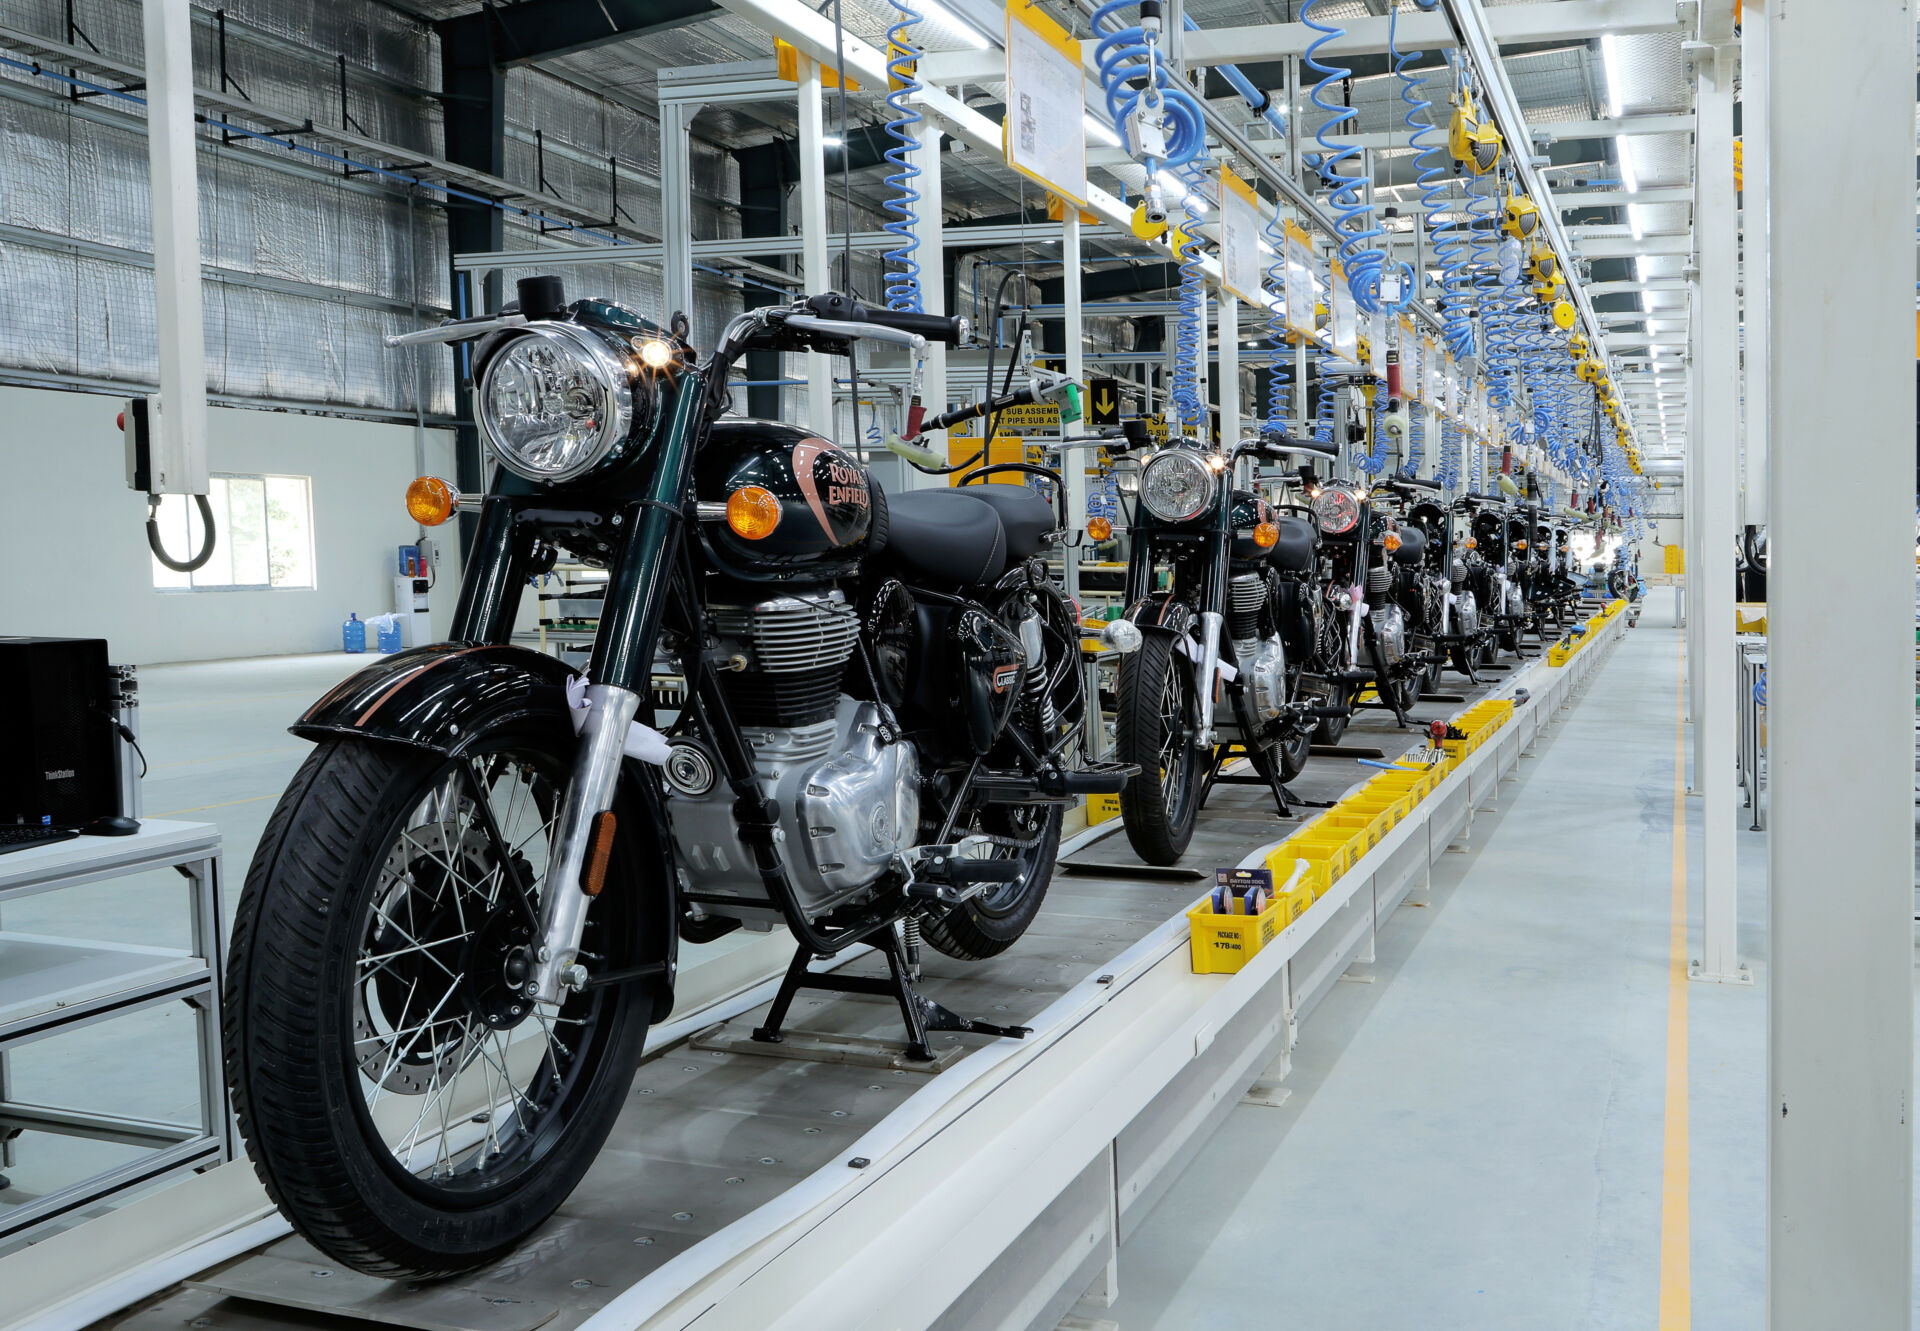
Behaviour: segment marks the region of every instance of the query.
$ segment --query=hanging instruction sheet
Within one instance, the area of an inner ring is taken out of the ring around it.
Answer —
[[[1384,381],[1388,343],[1389,318],[1383,309],[1376,309],[1368,319],[1368,365],[1371,373]]]
[[[1223,287],[1241,300],[1258,305],[1264,305],[1262,285],[1263,266],[1259,246],[1262,227],[1259,199],[1252,188],[1234,172],[1222,166],[1220,181],[1221,216],[1220,235],[1220,257]]]
[[[1007,107],[1003,133],[1006,164],[1052,191],[1080,205],[1088,202],[1084,121],[1084,80],[1079,43],[1031,0],[1017,0],[1007,6]]]
[[[1343,360],[1357,363],[1359,359],[1357,310],[1344,267],[1335,255],[1330,261],[1329,296],[1332,348],[1335,356]]]
[[[1306,233],[1292,220],[1284,222],[1285,268],[1285,322],[1289,330],[1313,339],[1316,333],[1313,272],[1315,264],[1312,243]]]
[[[1474,416],[1476,433],[1484,437],[1490,433],[1492,425],[1487,382],[1483,379],[1476,381],[1474,395]]]
[[[1410,401],[1421,402],[1425,400],[1421,375],[1422,357],[1421,342],[1410,319],[1404,317],[1399,320],[1399,348],[1401,360],[1401,378],[1403,393]]]
[[[1422,400],[1437,410],[1444,411],[1444,375],[1440,352],[1431,338],[1423,339],[1421,360],[1422,372]]]

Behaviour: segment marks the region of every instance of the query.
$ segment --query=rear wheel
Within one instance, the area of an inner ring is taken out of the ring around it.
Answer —
[[[634,984],[572,992],[562,1004],[532,1004],[519,989],[520,963],[533,936],[568,769],[552,736],[524,731],[484,736],[460,759],[355,738],[328,741],[310,756],[277,808],[250,869],[235,921],[223,1015],[234,1104],[257,1174],[299,1233],[336,1260],[379,1277],[434,1278],[466,1271],[508,1254],[562,1203],[592,1163],[620,1111],[649,1023],[652,996]],[[623,836],[616,847],[582,944],[596,969],[625,970],[643,961],[638,923],[649,886],[642,856]]]
[[[1209,758],[1198,745],[1198,703],[1192,665],[1179,653],[1176,638],[1166,632],[1147,633],[1141,647],[1122,661],[1118,685],[1116,743],[1118,761],[1139,765],[1139,773],[1128,780],[1120,795],[1121,814],[1128,839],[1137,854],[1156,866],[1172,864],[1186,851],[1204,791],[1205,765]]]
[[[980,960],[1002,953],[1024,934],[1041,907],[1051,880],[1061,837],[1063,810],[1057,805],[988,805],[976,817],[969,833],[992,839],[977,849],[978,858],[1011,859],[1022,867],[1017,880],[993,884],[969,900],[924,917],[922,929],[923,940],[942,953],[963,960]]]

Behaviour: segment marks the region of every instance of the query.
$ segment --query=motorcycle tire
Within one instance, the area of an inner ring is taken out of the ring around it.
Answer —
[[[1330,746],[1338,744],[1349,725],[1352,716],[1321,718],[1312,733],[1309,743]],[[1334,700],[1337,704],[1351,707],[1359,693],[1358,686],[1341,686],[1335,691]]]
[[[1137,764],[1141,771],[1125,783],[1119,798],[1122,820],[1130,844],[1146,863],[1172,865],[1186,851],[1205,791],[1206,765],[1211,759],[1197,744],[1197,705],[1193,667],[1179,651],[1173,634],[1148,632],[1140,648],[1123,659],[1119,671],[1116,724],[1116,756],[1119,762]]]
[[[1023,935],[1037,915],[1050,884],[1061,838],[1064,811],[1057,805],[989,805],[977,821],[976,831],[1032,844],[1007,849],[1005,857],[1019,859],[1025,872],[1018,881],[991,885],[971,899],[927,915],[921,924],[923,941],[944,954],[962,960],[983,960],[1005,951]]]
[[[309,755],[274,811],[251,866],[235,917],[222,1016],[232,1100],[257,1176],[299,1233],[336,1262],[389,1279],[441,1279],[508,1255],[561,1205],[593,1163],[623,1106],[652,1014],[652,993],[636,983],[573,991],[561,1006],[525,1004],[504,973],[509,951],[532,936],[539,887],[509,900],[510,881],[538,885],[567,775],[566,748],[549,729],[530,725],[478,737],[462,759],[358,738],[330,739]],[[620,830],[582,945],[599,970],[642,965],[647,856],[626,828],[645,816],[637,806],[619,813]],[[483,831],[482,791],[499,836]],[[494,792],[518,779],[526,789],[504,800]]]
[[[1314,737],[1312,730],[1298,735],[1292,740],[1276,745],[1274,751],[1279,754],[1282,782],[1291,782],[1303,771],[1309,759]]]

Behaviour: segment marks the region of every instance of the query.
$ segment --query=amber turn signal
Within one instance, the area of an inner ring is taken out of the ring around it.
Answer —
[[[1515,550],[1524,550],[1528,548],[1528,542],[1523,539],[1515,541]]]
[[[1464,549],[1471,550],[1477,549],[1477,538],[1471,537],[1467,537],[1464,541]]]
[[[1253,538],[1257,547],[1263,549],[1270,549],[1277,543],[1279,532],[1277,524],[1270,522],[1259,522],[1253,529]]]
[[[1094,517],[1089,519],[1086,530],[1089,537],[1096,542],[1102,542],[1111,538],[1113,530],[1111,521],[1103,517]]]
[[[1401,547],[1402,541],[1398,532],[1390,531],[1384,535],[1383,543],[1386,550],[1390,552],[1396,551]]]
[[[732,531],[744,539],[759,540],[769,536],[779,524],[782,509],[778,500],[768,489],[757,486],[747,486],[733,492],[727,500],[726,511],[727,522]]]
[[[406,507],[411,518],[421,526],[437,526],[443,524],[453,515],[457,502],[457,494],[447,482],[436,477],[425,476],[415,479],[408,487],[406,493]]]

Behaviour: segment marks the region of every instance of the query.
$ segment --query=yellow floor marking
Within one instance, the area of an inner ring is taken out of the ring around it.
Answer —
[[[1687,968],[1688,916],[1685,780],[1685,652],[1682,646],[1680,687],[1676,702],[1670,924],[1669,993],[1661,1223],[1661,1263],[1658,1324],[1660,1331],[1690,1331],[1690,1259]]]
[[[278,798],[282,792],[274,792],[263,795],[199,806],[194,806],[155,813],[143,813],[142,818],[167,818],[189,813],[229,807]]]

